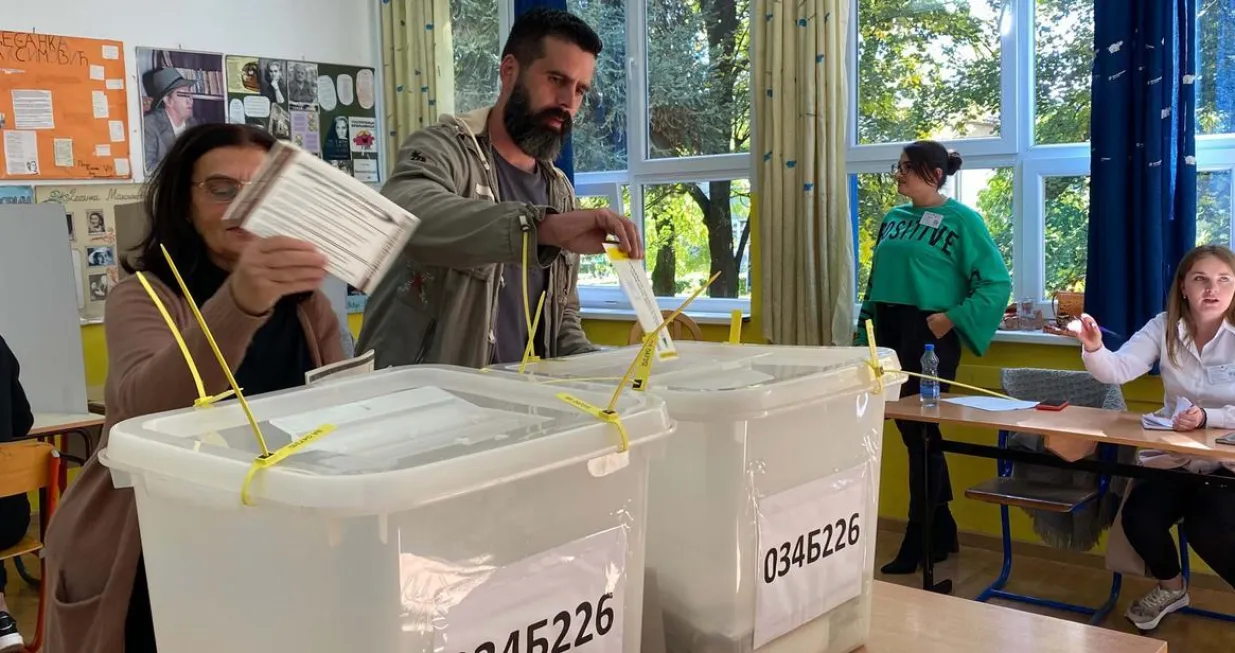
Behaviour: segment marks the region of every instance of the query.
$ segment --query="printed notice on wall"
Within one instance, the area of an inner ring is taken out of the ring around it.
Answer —
[[[437,588],[437,596],[456,602],[451,605],[440,605],[434,622],[435,650],[455,652],[552,651],[566,641],[578,653],[619,653],[623,651],[625,607],[627,533],[623,526],[577,540],[521,561],[492,570],[478,582],[471,574],[465,576],[468,587],[440,587],[428,579],[418,582],[405,582],[405,587]]]
[[[632,306],[638,321],[645,334],[650,334],[660,327],[663,318],[650,279],[641,262],[629,258],[615,243],[605,243],[605,249],[609,260],[618,275],[620,285]],[[657,357],[662,360],[676,358],[677,352],[667,329],[662,329],[657,336]]]
[[[756,620],[753,645],[757,649],[821,616],[861,594],[867,549],[875,523],[868,513],[869,471],[866,463],[850,469],[762,499],[757,502],[758,540],[756,603]]]
[[[370,294],[395,259],[419,222],[417,218],[368,186],[290,143],[277,142],[254,180],[242,190],[225,215],[223,220],[236,224],[261,237],[284,235],[312,243],[326,256],[328,273]]]

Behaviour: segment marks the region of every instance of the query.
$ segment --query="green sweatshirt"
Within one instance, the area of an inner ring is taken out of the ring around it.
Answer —
[[[874,318],[874,304],[882,303],[914,306],[922,310],[946,313],[965,346],[978,355],[984,354],[1001,322],[1011,294],[1010,277],[1003,259],[980,214],[957,201],[949,199],[940,207],[916,208],[908,204],[896,207],[887,214],[880,225],[868,287],[859,315],[856,342],[866,344],[865,322]]]

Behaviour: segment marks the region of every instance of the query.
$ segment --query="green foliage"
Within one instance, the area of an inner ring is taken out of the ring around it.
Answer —
[[[499,88],[500,49],[498,0],[450,0],[454,62],[455,84],[454,112],[461,113],[492,104],[496,100]]]

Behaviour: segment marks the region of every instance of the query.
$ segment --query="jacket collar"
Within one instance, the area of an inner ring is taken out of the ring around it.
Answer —
[[[489,165],[488,157],[479,142],[483,139],[488,146],[488,123],[493,107],[483,107],[463,114],[442,114],[439,118],[439,123],[445,125],[453,127],[463,136],[469,138],[483,165],[488,169]],[[551,179],[555,178],[570,187],[569,181],[564,172],[557,167],[553,162],[543,162],[538,162],[538,167]]]

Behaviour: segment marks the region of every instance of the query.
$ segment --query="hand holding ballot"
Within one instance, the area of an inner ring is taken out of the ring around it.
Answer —
[[[234,299],[241,309],[252,315],[264,315],[284,296],[318,289],[326,276],[327,259],[309,242],[282,236],[275,237],[255,239],[245,248],[237,262],[230,281]]]
[[[1101,329],[1094,318],[1087,314],[1082,314],[1080,318],[1069,323],[1067,329],[1072,334],[1079,340],[1086,351],[1091,353],[1100,350],[1103,346],[1103,339]]]
[[[224,217],[225,222],[236,225],[261,238],[284,236],[310,243],[325,259],[326,271],[366,293],[372,293],[419,223],[417,218],[364,184],[294,145],[279,141],[270,151],[258,172],[233,201]],[[283,270],[281,280],[300,274]]]
[[[608,209],[585,209],[564,213],[547,213],[538,226],[538,237],[541,244],[553,246],[579,254],[605,254],[605,241],[611,235],[617,237],[619,249],[627,256],[636,259],[643,259],[643,246],[634,222]]]

